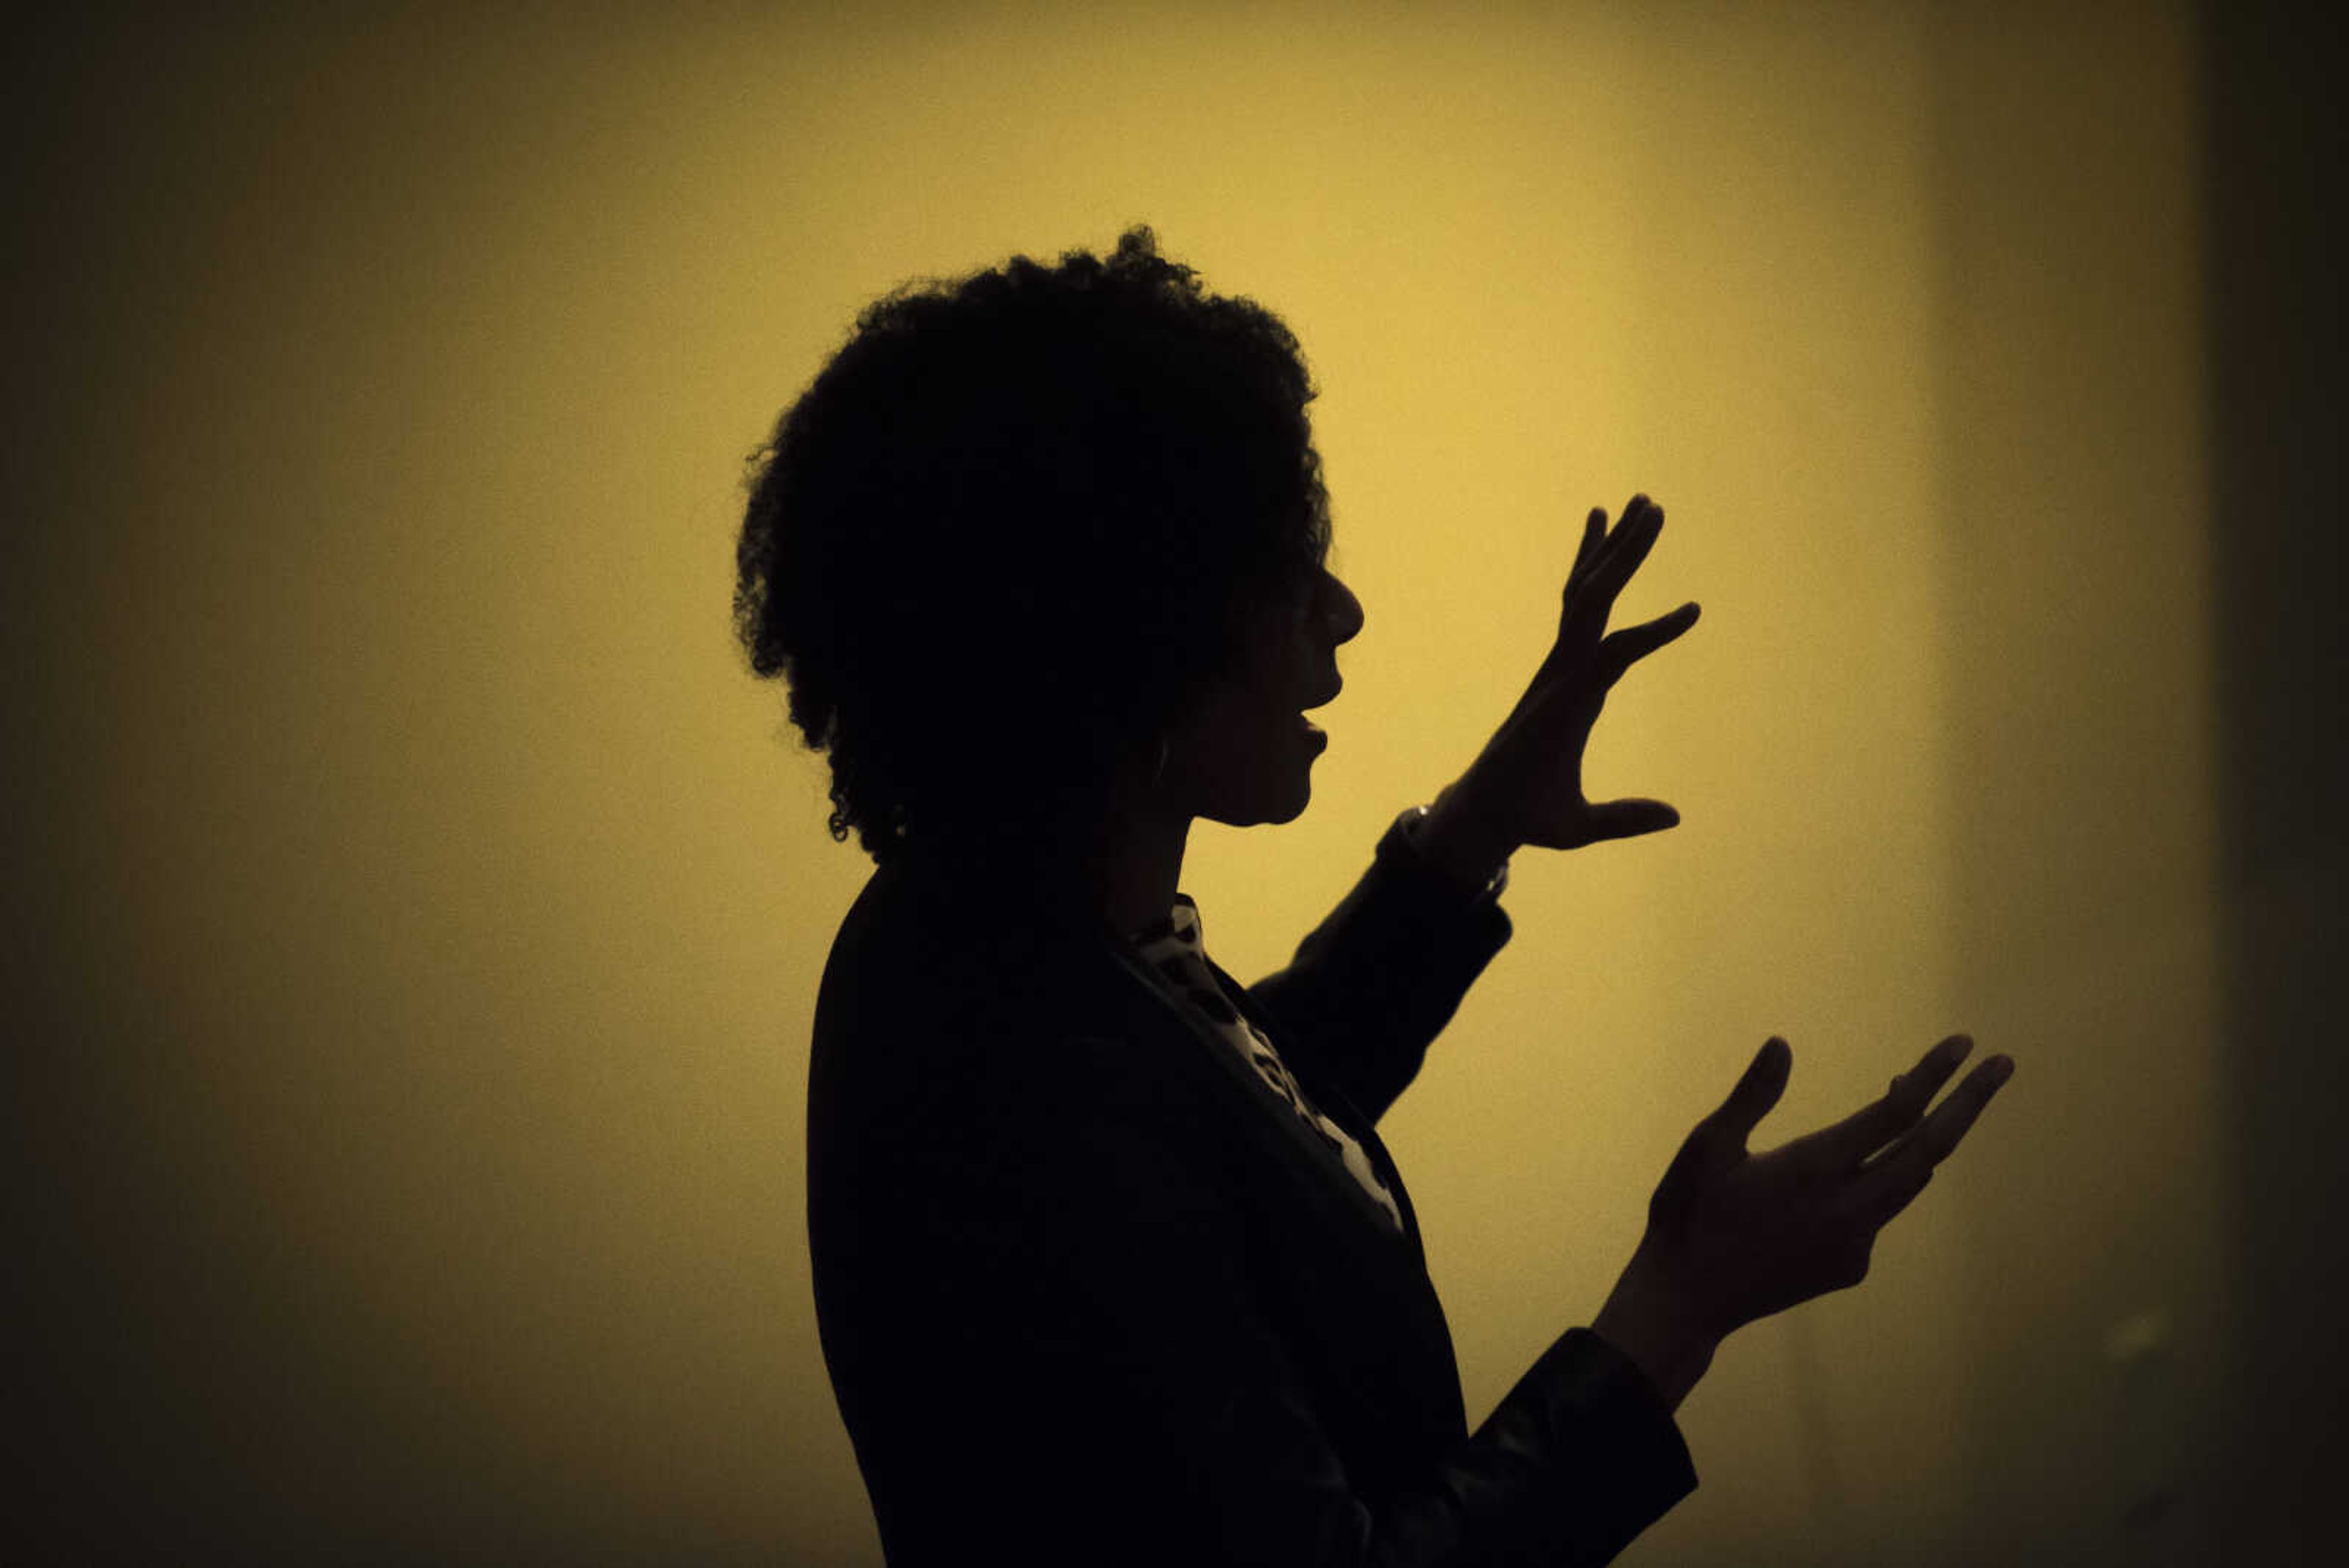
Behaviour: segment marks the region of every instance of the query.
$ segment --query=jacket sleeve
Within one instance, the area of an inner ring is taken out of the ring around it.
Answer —
[[[1413,813],[1405,812],[1381,836],[1370,867],[1339,904],[1300,943],[1289,965],[1248,987],[1250,997],[1275,1021],[1283,1050],[1309,1059],[1310,1074],[1333,1084],[1374,1124],[1415,1076],[1432,1043],[1454,1014],[1464,993],[1511,936],[1511,920],[1488,892],[1467,892],[1418,857],[1405,829]]]
[[[1320,1391],[1307,1386],[1259,1297],[1247,1192],[1181,1093],[1096,1064],[1128,1043],[1035,1041],[995,1092],[959,1096],[957,1147],[931,1146],[889,1173],[909,1196],[901,1268],[885,1290],[862,1292],[854,1363],[834,1367],[893,1565],[972,1562],[1274,1564],[1286,1568],[1416,1568],[1601,1564],[1695,1485],[1673,1420],[1634,1367],[1585,1329],[1569,1330],[1537,1361],[1478,1430],[1372,1487],[1350,1469],[1316,1417]]]

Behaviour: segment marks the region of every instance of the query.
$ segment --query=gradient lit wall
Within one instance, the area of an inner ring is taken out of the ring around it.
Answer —
[[[16,657],[11,972],[35,1517],[88,1542],[161,1539],[273,1558],[877,1563],[877,1544],[818,1355],[803,1245],[801,1114],[814,983],[866,862],[823,834],[823,776],[731,645],[728,609],[742,462],[873,296],[899,280],[1110,243],[1126,223],[1296,327],[1315,371],[1340,570],[1368,608],[1307,817],[1285,830],[1199,829],[1185,876],[1227,969],[1261,973],[1351,884],[1384,823],[1464,766],[1540,659],[1583,510],[1650,491],[1671,519],[1623,615],[1702,600],[1702,624],[1621,686],[1595,742],[1593,791],[1671,799],[1685,825],[1653,840],[1518,858],[1506,902],[1518,929],[1384,1130],[1413,1189],[1477,1419],[1555,1334],[1597,1311],[1670,1152],[1772,1031],[1796,1051],[1777,1137],[1842,1114],[1952,1028],[2019,1058],[2019,1076],[1849,1293],[1738,1335],[1682,1412],[1702,1487],[1625,1555],[1635,1564],[2195,1561],[2226,1513],[2230,1368],[2258,1327],[2227,1287],[2235,1183],[2225,1069],[2199,45],[2185,7],[1040,5],[475,13],[466,8],[197,27],[159,13],[54,30],[15,66],[8,650]]]

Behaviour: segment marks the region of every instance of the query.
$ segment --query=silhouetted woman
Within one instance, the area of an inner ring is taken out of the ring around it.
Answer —
[[[1968,1045],[1954,1036],[1847,1120],[1759,1157],[1744,1146],[1786,1081],[1788,1047],[1768,1041],[1724,1104],[1697,1125],[1654,1193],[1646,1236],[1591,1326],[1566,1329],[1473,1434],[1408,1193],[1375,1128],[1511,927],[1497,903],[1510,853],[1652,832],[1678,820],[1660,801],[1586,802],[1580,754],[1607,691],[1631,663],[1689,628],[1696,606],[1609,634],[1611,603],[1656,539],[1662,512],[1636,497],[1612,528],[1592,512],[1567,576],[1557,638],[1521,701],[1456,784],[1394,820],[1360,881],[1278,972],[1243,987],[1208,959],[1199,912],[1177,889],[1190,823],[1286,823],[1302,812],[1324,735],[1304,715],[1339,692],[1335,649],[1362,628],[1361,606],[1328,569],[1329,513],[1306,413],[1313,390],[1292,334],[1252,300],[1213,296],[1136,228],[1106,260],[1081,252],[898,291],[870,306],[761,453],[739,549],[736,623],[758,672],[788,677],[791,718],[830,761],[834,836],[854,830],[878,867],[837,933],[817,1005],[809,1106],[809,1223],[823,1350],[892,1563],[1581,1563],[1605,1561],[1695,1485],[1673,1413],[1724,1335],[1746,1322],[1862,1278],[1876,1230],[1914,1197],[2012,1065],[1995,1057],[1926,1116]]]

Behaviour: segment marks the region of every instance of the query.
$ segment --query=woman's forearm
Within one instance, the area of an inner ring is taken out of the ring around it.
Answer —
[[[1659,1287],[1636,1256],[1624,1272],[1590,1327],[1598,1336],[1640,1367],[1666,1405],[1674,1411],[1709,1367],[1719,1339],[1690,1324],[1682,1304]]]

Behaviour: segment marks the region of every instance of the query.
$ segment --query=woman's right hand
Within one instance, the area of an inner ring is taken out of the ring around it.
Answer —
[[[1693,1128],[1654,1191],[1643,1241],[1593,1329],[1645,1367],[1674,1405],[1709,1361],[1713,1346],[1735,1328],[1820,1294],[1858,1283],[1866,1275],[1877,1233],[1919,1194],[2013,1069],[2011,1057],[1992,1056],[1928,1115],[1927,1108],[1971,1049],[1971,1038],[1956,1034],[1936,1045],[1881,1098],[1841,1121],[1757,1156],[1745,1142],[1783,1093],[1792,1063],[1785,1041],[1771,1037],[1723,1105]]]

